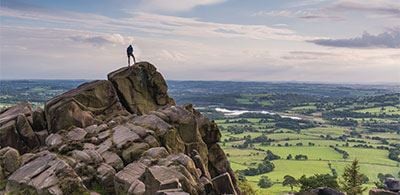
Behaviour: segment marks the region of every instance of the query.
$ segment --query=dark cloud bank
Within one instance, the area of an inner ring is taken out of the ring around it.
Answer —
[[[392,30],[376,35],[372,35],[366,32],[364,32],[362,36],[353,38],[345,39],[319,39],[307,41],[318,45],[336,47],[359,48],[400,48],[400,28],[398,29]]]

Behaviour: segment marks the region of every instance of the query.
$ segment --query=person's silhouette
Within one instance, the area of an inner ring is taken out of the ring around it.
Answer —
[[[128,65],[129,67],[130,65],[130,57],[132,57],[135,65],[136,62],[135,57],[133,53],[133,49],[132,45],[129,45],[129,47],[127,49]]]

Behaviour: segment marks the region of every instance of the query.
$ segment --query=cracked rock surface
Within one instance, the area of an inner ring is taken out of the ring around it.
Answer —
[[[217,125],[205,117],[190,105],[177,106],[173,99],[169,97],[165,80],[152,64],[145,62],[140,62],[131,67],[125,67],[108,74],[108,80],[92,81],[47,101],[44,109],[33,110],[29,104],[21,103],[0,113],[0,180],[7,185],[0,185],[0,193],[23,194],[88,194],[96,192],[102,194],[224,194],[240,194],[235,177],[225,154],[218,144],[221,135]]]

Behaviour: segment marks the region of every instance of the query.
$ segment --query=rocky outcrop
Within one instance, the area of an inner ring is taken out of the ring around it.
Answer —
[[[344,195],[346,194],[338,190],[332,188],[326,187],[320,187],[318,188],[307,191],[303,191],[303,192],[296,193],[296,195]]]
[[[18,150],[23,153],[38,147],[43,144],[43,140],[47,135],[46,124],[43,116],[43,111],[39,109],[32,111],[31,106],[27,103],[20,103],[16,105],[5,110],[0,113],[0,146],[3,147],[9,146],[14,148]]]
[[[46,118],[50,132],[55,132],[62,129],[67,129],[73,126],[80,127],[85,127],[105,121],[109,120],[117,116],[126,116],[127,113],[120,103],[114,87],[109,81],[100,80],[83,84],[77,88],[56,97],[47,102],[45,106],[45,110]]]
[[[400,195],[400,180],[393,178],[386,178],[384,182],[384,189],[373,189],[369,191],[369,195]]]
[[[57,157],[57,155],[47,151],[43,151],[34,155],[30,161],[23,165],[11,175],[8,178],[8,182],[6,187],[6,191],[11,194],[13,193],[18,194],[74,194],[89,192],[82,183],[80,178],[68,164],[63,160]]]
[[[16,149],[9,147],[7,147],[0,150],[0,154],[1,158],[0,159],[0,181],[1,181],[7,178],[10,174],[14,172],[20,167],[21,163],[21,158],[19,153]]]
[[[397,193],[392,191],[381,189],[373,189],[369,191],[369,195],[400,195],[400,193]]]
[[[384,182],[384,185],[387,190],[395,192],[399,192],[400,194],[400,181],[399,179],[391,178],[386,178]]]
[[[7,181],[6,193],[21,192],[28,194],[85,194],[94,190],[106,194],[239,194],[235,176],[224,153],[218,144],[221,136],[217,125],[202,115],[190,105],[176,106],[173,100],[168,95],[165,81],[152,64],[141,62],[132,67],[120,69],[108,75],[110,81],[95,81],[84,84],[47,102],[44,112],[40,110],[32,111],[26,103],[4,111],[0,116],[1,131],[9,134],[1,134],[2,147],[7,147],[0,150],[0,179]],[[38,133],[45,131],[43,135]]]
[[[147,62],[140,62],[135,64],[135,66],[128,67],[124,67],[108,74],[108,78],[114,85],[120,97],[122,102],[129,112],[141,115],[142,114],[146,114],[159,108],[168,105],[175,105],[174,100],[168,96],[167,91],[167,85],[164,79],[160,73],[156,70],[155,66]]]

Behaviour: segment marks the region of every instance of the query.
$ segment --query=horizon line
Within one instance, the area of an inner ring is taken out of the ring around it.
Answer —
[[[265,80],[267,81],[263,81],[241,80],[187,80],[181,79],[183,80],[166,79],[167,82],[171,81],[176,82],[228,82],[249,83],[286,83],[307,84],[318,84],[349,85],[382,85],[399,86],[400,88],[400,81],[398,82],[342,82],[320,81],[315,81],[287,80],[271,81]],[[104,80],[108,80],[106,79],[72,79],[68,78],[66,79],[0,79],[0,83],[2,81],[85,81]]]

